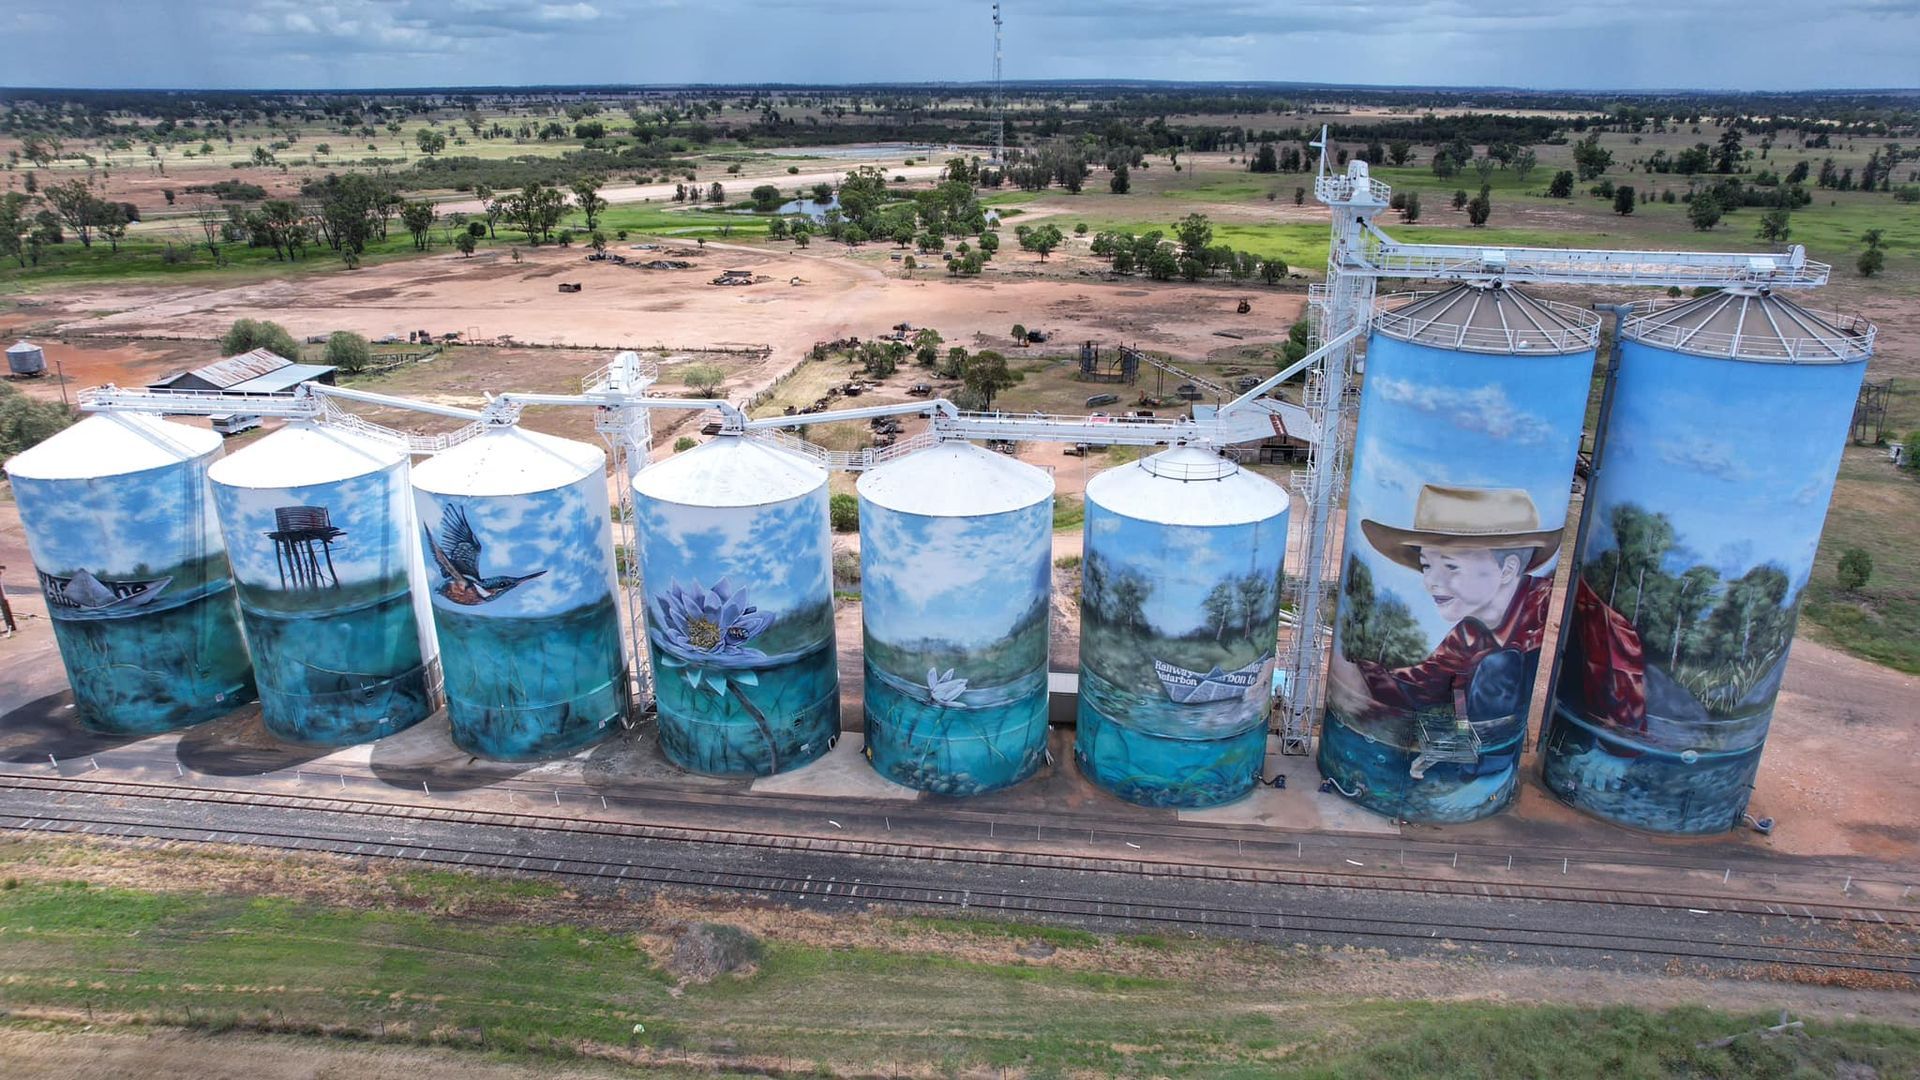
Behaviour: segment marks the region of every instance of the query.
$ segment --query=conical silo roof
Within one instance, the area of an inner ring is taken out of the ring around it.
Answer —
[[[702,507],[751,507],[779,503],[811,493],[826,482],[825,470],[799,457],[744,436],[723,434],[704,444],[642,469],[632,477],[635,494],[660,501]]]
[[[1742,288],[1723,290],[1672,305],[1653,308],[1628,320],[1621,330],[1624,339],[1694,355],[1732,359],[1808,363],[1841,363],[1863,359],[1871,353],[1875,334],[1873,325],[1858,317],[1811,311],[1768,290]]]
[[[398,442],[338,427],[301,421],[288,426],[215,463],[209,470],[209,480],[228,487],[276,490],[330,483],[386,469],[409,461],[409,451]]]
[[[416,488],[439,494],[488,497],[528,494],[569,486],[585,477],[605,471],[606,452],[590,444],[530,431],[517,426],[491,428],[414,466],[411,479]]]
[[[1397,302],[1393,297],[1384,298],[1375,318],[1374,329],[1385,336],[1417,344],[1456,351],[1559,354],[1595,349],[1600,319],[1592,311],[1543,300],[1499,283],[1471,283]]]
[[[1237,463],[1201,447],[1178,446],[1133,463],[1102,471],[1087,484],[1086,499],[1121,515],[1157,523],[1197,527],[1242,524],[1264,520],[1286,511],[1290,501],[1285,491],[1268,479],[1240,468]]]
[[[6,471],[10,476],[39,480],[89,479],[132,474],[173,465],[217,452],[223,443],[220,435],[210,429],[191,427],[142,413],[104,413],[90,416],[7,460]]]
[[[1042,469],[962,441],[949,441],[889,462],[864,473],[856,485],[860,496],[875,504],[894,511],[932,517],[983,516],[1014,511],[1045,501],[1054,493],[1052,478]]]

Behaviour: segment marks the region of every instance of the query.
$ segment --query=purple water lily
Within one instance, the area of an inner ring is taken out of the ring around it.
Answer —
[[[689,590],[676,582],[655,599],[660,630],[669,649],[682,659],[692,663],[714,660],[751,663],[766,660],[766,655],[759,650],[747,647],[747,643],[771,625],[772,617],[749,604],[746,589],[737,589],[724,577],[709,590],[695,582]]]

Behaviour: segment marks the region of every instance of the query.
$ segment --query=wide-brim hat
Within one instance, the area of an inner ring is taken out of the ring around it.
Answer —
[[[1361,528],[1370,544],[1393,562],[1420,572],[1419,548],[1427,545],[1482,546],[1493,548],[1534,548],[1534,553],[1525,570],[1529,573],[1548,562],[1557,554],[1564,525],[1542,530],[1534,501],[1523,488],[1482,488],[1424,485],[1417,498],[1412,528],[1402,528],[1362,519]]]

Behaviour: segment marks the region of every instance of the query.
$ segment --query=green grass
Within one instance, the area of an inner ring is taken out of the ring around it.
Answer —
[[[1911,541],[1911,524],[1920,518],[1920,475],[1895,469],[1879,449],[1851,449],[1843,463],[1810,580],[1803,595],[1802,609],[1816,636],[1848,652],[1909,673],[1920,674],[1920,552]],[[1864,589],[1850,593],[1839,589],[1835,572],[1840,555],[1853,546],[1866,550],[1874,562],[1873,573]]]
[[[348,909],[270,897],[151,892],[32,880],[0,890],[0,938],[7,942],[9,978],[0,985],[0,1009],[98,1010],[118,1024],[246,1030],[469,1047],[484,1039],[492,1055],[548,1061],[636,1048],[791,1061],[800,1068],[946,1075],[1005,1067],[1033,1076],[1412,1077],[1492,1076],[1779,1077],[1833,1075],[1842,1063],[1870,1066],[1882,1077],[1916,1076],[1920,1033],[1882,1025],[1810,1023],[1805,1035],[1712,1048],[1701,1044],[1774,1021],[1692,1008],[1664,1011],[1334,999],[1225,985],[1197,949],[1257,950],[1247,967],[1275,980],[1317,960],[1241,943],[1105,937],[1084,930],[967,918],[922,918],[875,924],[1004,947],[1006,940],[1043,940],[1077,963],[993,962],[955,954],[887,950],[883,931],[869,948],[768,941],[752,971],[670,993],[671,982],[630,933],[531,917],[524,921],[437,917],[414,910]],[[403,897],[435,907],[480,900],[556,899],[544,884],[440,873],[398,874]],[[1169,963],[1146,974],[1108,969],[1097,960],[1109,946],[1165,953]],[[1286,998],[1285,1020],[1273,1012],[1274,994]]]
[[[1080,528],[1085,518],[1085,507],[1083,498],[1068,494],[1057,494],[1053,506],[1053,529],[1057,532],[1073,530]]]

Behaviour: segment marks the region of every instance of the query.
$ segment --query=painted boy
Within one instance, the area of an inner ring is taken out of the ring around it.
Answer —
[[[1454,624],[1424,661],[1396,668],[1372,661],[1336,659],[1335,679],[1363,692],[1373,706],[1414,713],[1445,710],[1461,723],[1476,723],[1484,740],[1493,744],[1520,733],[1508,728],[1523,724],[1527,700],[1544,634],[1552,586],[1551,577],[1535,575],[1558,551],[1561,529],[1542,529],[1533,499],[1522,489],[1425,485],[1418,495],[1411,529],[1365,519],[1360,524],[1369,543],[1386,558],[1419,574],[1437,609]]]

